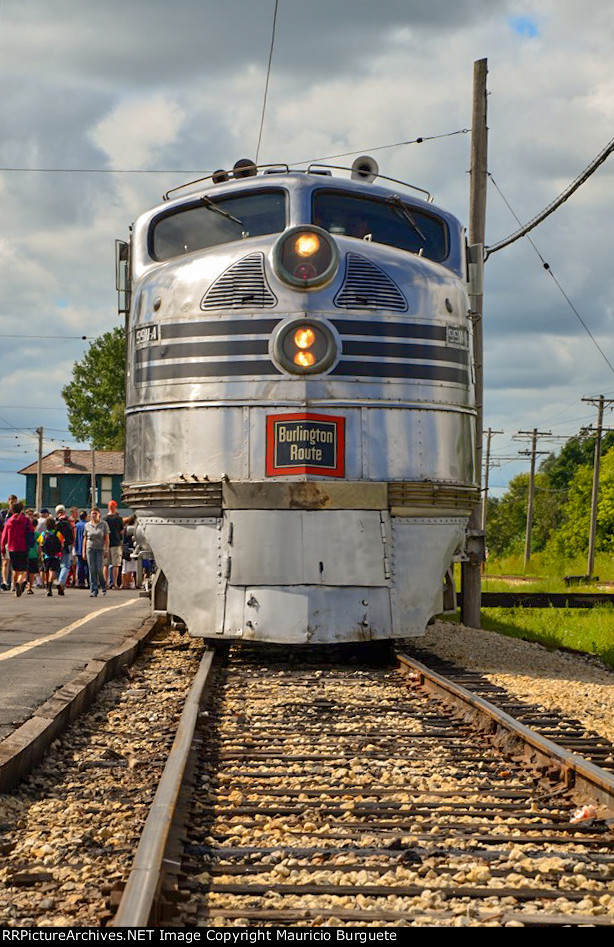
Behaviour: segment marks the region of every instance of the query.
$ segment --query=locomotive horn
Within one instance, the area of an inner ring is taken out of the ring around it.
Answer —
[[[362,180],[370,183],[378,176],[379,168],[377,162],[371,156],[360,156],[353,161],[351,172],[351,178],[354,180]]]
[[[242,178],[257,175],[257,170],[254,162],[249,159],[244,158],[238,160],[233,167],[234,178]]]

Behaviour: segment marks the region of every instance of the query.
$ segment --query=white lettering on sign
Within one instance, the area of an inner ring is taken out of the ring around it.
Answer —
[[[278,442],[307,442],[312,445],[316,443],[334,443],[334,434],[332,430],[315,427],[311,427],[307,428],[299,426],[288,427],[282,424],[277,424],[277,430],[276,430]]]
[[[158,331],[158,327],[155,323],[151,325],[135,329],[135,342],[137,346],[157,342],[159,337]]]
[[[323,453],[321,449],[313,447],[300,447],[296,444],[292,444],[290,447],[290,460],[296,462],[310,462],[321,461],[323,457]]]

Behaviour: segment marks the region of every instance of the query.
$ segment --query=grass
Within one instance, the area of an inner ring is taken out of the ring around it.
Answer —
[[[595,656],[608,666],[614,668],[614,606],[608,604],[589,609],[563,608],[482,608],[482,628],[508,636],[538,643],[550,650],[563,648]],[[460,623],[460,611],[455,615],[439,616],[444,620]]]
[[[614,667],[614,607],[610,604],[589,609],[561,608],[536,609],[532,608],[487,608],[482,611],[482,627],[510,636],[536,642],[551,650],[562,647],[596,656],[610,667]]]
[[[536,553],[530,559],[525,570],[523,556],[519,555],[488,559],[486,566],[485,576],[492,575],[529,579],[542,583],[548,582],[548,591],[557,591],[552,583],[562,583],[564,575],[585,576],[587,567],[586,556],[579,556],[571,557],[565,560],[555,559],[542,553]],[[611,554],[599,553],[596,557],[593,572],[602,581],[614,581],[614,558]]]
[[[482,627],[509,636],[537,642],[549,649],[566,648],[596,656],[610,667],[614,667],[614,606],[608,604],[588,609],[564,608],[482,608]],[[490,560],[482,584],[483,591],[542,591],[555,592],[570,591],[563,580],[563,575],[583,575],[586,570],[586,563],[573,560],[559,565],[540,574],[538,566],[545,567],[537,556],[529,562],[531,572],[524,573],[522,557],[509,557],[503,560]],[[614,581],[614,563],[611,557],[603,555],[597,558],[595,570],[601,581]],[[594,587],[581,586],[582,591],[595,591]],[[494,573],[507,578],[491,578],[489,574]],[[460,569],[455,576],[459,587]]]

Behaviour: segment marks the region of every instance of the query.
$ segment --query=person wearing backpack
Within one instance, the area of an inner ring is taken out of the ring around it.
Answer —
[[[53,517],[48,517],[45,524],[45,529],[39,536],[38,541],[41,547],[43,558],[43,578],[47,591],[47,596],[51,598],[54,575],[57,576],[60,570],[60,563],[64,540],[63,536],[56,527],[56,523]]]
[[[63,537],[64,541],[60,561],[60,570],[57,587],[58,595],[63,596],[67,580],[69,575],[72,562],[72,548],[74,540],[73,528],[67,516],[64,505],[60,504],[55,507],[56,519],[56,529]]]

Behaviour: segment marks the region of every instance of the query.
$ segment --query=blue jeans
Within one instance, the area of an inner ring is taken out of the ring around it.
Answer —
[[[79,586],[84,586],[88,581],[89,576],[88,572],[88,568],[86,559],[82,556],[77,556],[77,581]]]
[[[60,571],[58,579],[58,584],[64,586],[65,586],[70,570],[72,559],[72,555],[71,546],[62,550],[60,560]]]
[[[87,562],[90,576],[90,588],[92,592],[97,593],[99,588],[105,592],[106,588],[103,571],[103,549],[94,549],[88,544],[86,551]]]

